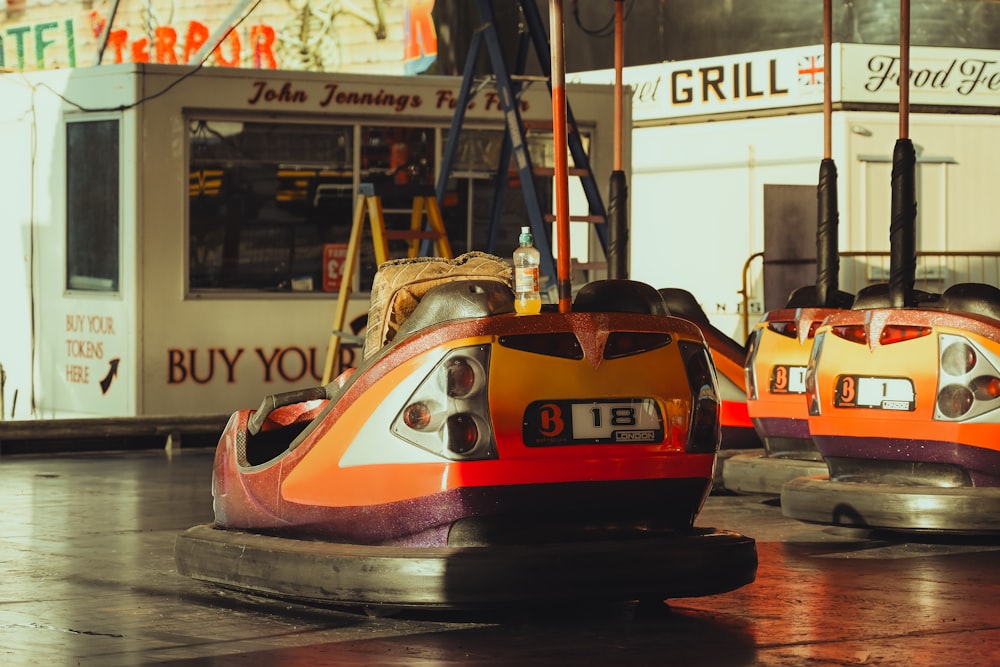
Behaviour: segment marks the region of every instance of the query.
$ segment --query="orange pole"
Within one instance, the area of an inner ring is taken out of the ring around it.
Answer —
[[[832,0],[824,0],[824,24],[823,28],[824,36],[823,56],[824,60],[824,158],[828,159],[832,158]]]
[[[557,263],[559,313],[570,313],[572,300],[569,231],[569,214],[567,113],[565,90],[565,72],[562,0],[552,0],[550,5],[551,55],[551,76],[553,124],[555,208],[558,252]]]
[[[900,6],[900,57],[899,86],[900,90],[899,103],[899,138],[908,138],[909,130],[909,84],[910,62],[910,4],[908,0],[902,0]]]
[[[615,50],[614,67],[615,71],[614,92],[614,140],[613,171],[623,171],[623,76],[624,57],[623,50],[624,0],[615,0]]]

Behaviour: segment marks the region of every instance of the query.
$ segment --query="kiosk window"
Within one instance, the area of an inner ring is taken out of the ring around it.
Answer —
[[[198,292],[235,290],[282,292],[338,291],[341,277],[337,273],[338,258],[345,256],[355,212],[355,182],[371,182],[391,186],[434,185],[434,128],[428,127],[349,125],[267,122],[193,118],[189,120],[189,287]],[[383,196],[387,228],[400,224],[409,227],[412,198]],[[359,290],[369,290],[377,267],[367,225],[359,260]],[[399,257],[400,247],[393,241],[389,251]]]
[[[68,123],[66,131],[67,195],[66,227],[67,235],[67,289],[115,292],[119,289],[119,201],[119,124],[117,119]]]
[[[339,291],[338,258],[345,256],[355,213],[355,184],[379,183],[387,230],[410,228],[414,185],[434,189],[436,174],[435,128],[430,126],[346,125],[191,118],[189,122],[189,288],[192,292],[263,291],[277,293]],[[496,176],[505,134],[501,129],[464,129],[440,207],[453,253],[488,249]],[[506,256],[517,245],[517,232],[528,217],[515,164],[510,165],[494,252]],[[369,226],[365,225],[356,275],[350,277],[360,292],[369,291],[377,266]],[[551,132],[529,132],[528,143],[535,166],[553,166]],[[540,176],[536,182],[543,210],[551,210],[551,177]],[[399,240],[389,242],[390,257],[404,257],[409,244]]]
[[[190,158],[189,167],[189,282],[190,290],[318,291],[323,289],[324,244],[347,244],[353,215],[353,126],[347,126],[193,119],[189,123]]]

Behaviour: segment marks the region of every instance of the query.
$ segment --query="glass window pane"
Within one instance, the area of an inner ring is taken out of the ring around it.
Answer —
[[[424,127],[361,126],[360,162],[361,166],[360,182],[376,185],[381,198],[386,229],[393,231],[409,230],[412,222],[413,196],[433,195],[435,170],[433,129]],[[360,284],[363,291],[370,290],[377,267],[377,263],[369,224],[365,227],[360,250]],[[389,240],[388,245],[390,258],[406,257],[410,246],[408,240]]]
[[[496,192],[495,179],[505,136],[502,130],[464,128],[459,136],[453,167],[442,204],[442,213],[455,255],[468,250],[485,250],[506,258],[516,248],[520,227],[529,223],[529,216],[516,162],[512,154],[508,167],[497,227],[491,244],[490,229],[493,216],[494,196]],[[553,167],[552,132],[529,130],[526,136],[533,167]],[[547,212],[552,210],[553,188],[551,176],[537,176],[535,180],[535,187],[539,197],[541,210]],[[546,225],[546,236],[551,241],[551,225]],[[448,132],[444,131],[442,141],[447,142]]]
[[[98,121],[67,123],[67,221],[67,289],[115,292],[119,287],[119,160],[119,132],[117,118]]]
[[[355,211],[354,181],[379,185],[387,230],[409,229],[415,188],[433,193],[436,172],[435,129],[427,126],[347,125],[260,122],[223,119],[195,118],[189,120],[189,288],[194,291],[237,290],[284,292],[310,292],[340,290],[326,279],[324,253],[346,253]],[[464,129],[441,208],[453,255],[470,250],[491,250],[504,257],[516,246],[517,231],[528,219],[519,175],[513,161],[503,184],[505,195],[495,244],[490,244],[489,231],[496,177],[504,135],[502,129]],[[355,288],[368,292],[377,266],[368,220],[362,237]],[[537,166],[552,166],[551,133],[529,133],[529,146]],[[551,175],[536,178],[543,212],[551,210]],[[409,247],[405,240],[390,241],[390,257],[404,257]]]
[[[190,285],[191,290],[228,289],[278,291],[319,291],[323,289],[324,244],[348,244],[353,213],[352,192],[353,127],[341,126],[194,119],[190,123],[189,213]]]

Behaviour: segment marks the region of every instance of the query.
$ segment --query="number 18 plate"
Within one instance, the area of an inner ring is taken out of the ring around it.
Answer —
[[[534,401],[525,410],[523,424],[523,438],[526,446],[620,443],[650,443],[661,442],[664,437],[662,417],[656,401],[648,398],[635,399]]]

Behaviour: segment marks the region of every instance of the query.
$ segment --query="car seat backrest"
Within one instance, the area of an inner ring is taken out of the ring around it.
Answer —
[[[591,282],[583,286],[579,291],[573,303],[573,310],[577,312],[622,312],[661,315],[669,315],[670,313],[660,293],[650,285],[636,281],[621,279],[612,279]]]
[[[879,283],[861,288],[854,299],[851,309],[856,310],[868,309],[893,308],[890,290],[888,283]],[[940,294],[914,289],[909,291],[909,307],[925,309],[935,309],[940,307],[938,302]]]
[[[834,290],[829,296],[833,302],[828,306],[825,304],[820,303],[815,285],[806,285],[793,290],[786,302],[785,308],[811,308],[830,307],[840,309],[851,309],[855,297],[849,293],[841,290]]]
[[[1000,320],[1000,289],[988,284],[976,283],[958,283],[947,288],[941,298],[941,307],[950,312],[970,313],[984,316]]]
[[[689,291],[679,288],[661,288],[659,292],[670,314],[675,315],[699,324],[704,324],[709,322],[707,316],[702,308],[695,298]]]
[[[364,351],[364,360],[372,358],[383,346],[392,341],[403,324],[415,310],[425,295],[436,287],[449,283],[473,280],[480,282],[493,282],[508,291],[512,288],[512,267],[501,258],[481,252],[469,252],[452,259],[423,257],[392,260],[380,266],[373,283]]]
[[[697,325],[711,348],[731,358],[739,359],[741,366],[746,353],[745,347],[712,324],[705,312],[692,294],[686,290],[679,288],[661,288],[659,291],[670,314],[690,321]]]
[[[856,295],[852,307],[853,310],[884,308],[888,308],[892,305],[888,283],[878,283],[861,288]]]
[[[815,285],[808,285],[797,288],[792,291],[787,300],[784,307],[789,309],[794,308],[811,308],[818,307],[818,300]]]

